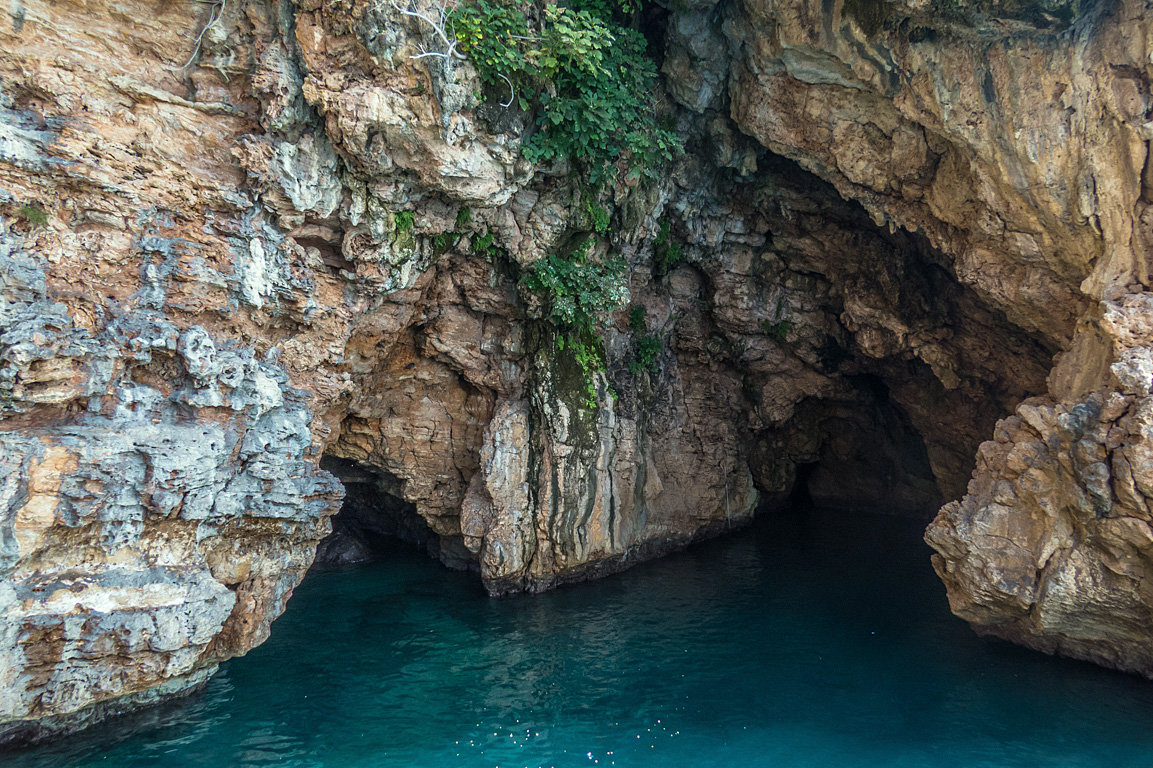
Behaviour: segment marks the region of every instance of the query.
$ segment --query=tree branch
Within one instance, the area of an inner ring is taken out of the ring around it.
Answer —
[[[223,17],[227,0],[217,0],[213,4],[208,21],[203,27],[196,39],[192,53],[186,62],[175,71],[187,69],[192,64],[199,54],[201,50],[204,37],[208,29]]]
[[[437,11],[438,19],[418,11],[405,9],[395,0],[390,0],[392,6],[404,15],[418,19],[428,24],[447,47],[445,51],[427,51],[423,49],[420,54],[410,56],[413,60],[431,56],[445,58],[454,58],[460,60],[465,60],[465,56],[456,51],[457,41],[454,35],[450,36],[447,30],[448,17],[455,4],[448,0],[443,0]]]

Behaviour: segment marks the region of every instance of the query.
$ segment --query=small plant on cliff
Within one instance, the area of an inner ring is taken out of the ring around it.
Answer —
[[[610,212],[594,200],[589,197],[586,201],[586,209],[592,226],[595,232],[600,235],[605,235],[608,231],[610,223]]]
[[[483,258],[490,259],[494,258],[500,255],[502,249],[496,244],[494,233],[490,230],[486,230],[484,234],[473,238],[470,248],[473,253]]]
[[[573,361],[579,369],[584,384],[582,403],[583,407],[594,412],[598,407],[595,383],[595,374],[606,369],[606,359],[603,345],[594,333],[580,329],[572,329],[557,336],[557,348],[559,352],[569,351],[572,355]]]
[[[627,265],[617,256],[607,256],[598,260],[588,255],[593,241],[591,237],[581,242],[567,257],[551,255],[536,262],[520,280],[524,286],[541,297],[546,306],[546,317],[557,330],[557,346],[559,351],[570,351],[583,372],[586,390],[585,405],[591,409],[596,409],[595,374],[605,368],[605,355],[596,332],[604,316],[620,307],[628,298]]]
[[[629,310],[629,326],[631,331],[635,334],[644,334],[647,330],[646,309],[641,305],[632,305]]]
[[[785,342],[792,325],[791,321],[787,320],[772,321],[766,320],[761,324],[765,332],[779,342]]]
[[[630,308],[629,315],[629,325],[634,338],[634,351],[633,356],[629,363],[629,370],[635,377],[646,370],[657,370],[659,362],[659,357],[664,345],[658,335],[649,333],[644,306],[635,305]]]
[[[656,371],[659,366],[659,357],[663,347],[662,341],[658,336],[649,334],[637,339],[633,357],[629,364],[629,370],[635,376],[646,370]]]
[[[442,255],[454,247],[461,237],[460,233],[453,231],[449,231],[440,233],[434,236],[432,241],[433,253],[438,256]]]
[[[793,324],[791,321],[782,317],[784,309],[784,299],[780,298],[777,303],[773,320],[766,319],[762,323],[763,330],[777,341],[782,343],[786,341],[789,331]]]
[[[433,237],[432,244],[434,254],[439,256],[456,246],[464,234],[464,230],[472,221],[471,212],[468,207],[463,207],[458,211],[455,221],[454,230],[442,232]],[[485,233],[489,244],[495,253],[496,248],[493,244],[493,237],[491,233]],[[474,240],[474,252],[476,243]],[[485,253],[481,255],[493,255]]]
[[[667,274],[680,265],[684,258],[683,245],[672,238],[671,227],[669,221],[665,220],[660,224],[657,235],[653,242],[654,254],[654,262],[656,274],[661,277]]]
[[[23,218],[28,223],[30,230],[47,225],[48,221],[48,214],[35,203],[24,203],[17,210],[17,214]]]
[[[406,235],[413,231],[415,223],[415,214],[410,211],[400,211],[395,214],[395,228],[398,235]]]

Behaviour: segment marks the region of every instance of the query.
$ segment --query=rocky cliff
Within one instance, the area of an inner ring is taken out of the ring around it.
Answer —
[[[0,740],[38,738],[196,687],[223,661],[260,643],[311,562],[344,493],[415,531],[446,564],[475,569],[491,593],[539,589],[604,573],[749,520],[757,503],[781,503],[801,484],[820,503],[939,513],[927,532],[954,610],[979,628],[1027,644],[1153,675],[1146,570],[1153,554],[1148,277],[1153,25],[1142,1],[1068,5],[698,0],[645,10],[642,26],[665,74],[655,105],[680,136],[686,152],[650,179],[623,181],[592,192],[565,162],[534,166],[521,155],[532,117],[489,97],[468,60],[416,55],[438,45],[432,25],[386,0],[131,3],[19,0],[0,25]],[[599,330],[606,365],[592,371],[560,339],[525,274],[579,236],[628,262],[627,296]]]

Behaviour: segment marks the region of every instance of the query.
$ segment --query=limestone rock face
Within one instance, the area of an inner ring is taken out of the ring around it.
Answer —
[[[948,501],[928,533],[955,610],[980,627],[1028,644],[1150,674],[1145,566],[1151,552],[1147,491],[1153,492],[1148,319],[1150,22],[1138,0],[1102,4],[1070,25],[1039,17],[895,4],[694,0],[646,15],[654,49],[663,41],[667,91],[653,101],[683,137],[687,152],[653,179],[590,192],[566,165],[538,169],[520,157],[529,119],[476,101],[482,86],[468,61],[413,55],[437,42],[428,25],[385,0],[160,4],[18,0],[0,26],[0,741],[39,738],[199,686],[222,662],[262,642],[327,535],[345,487],[368,529],[411,534],[448,565],[475,570],[490,592],[533,591],[596,576],[742,524],[803,486],[817,502],[923,514]],[[594,232],[587,197],[610,212],[611,228],[593,250],[618,254],[630,265],[629,305],[604,320],[605,369],[587,373],[521,279],[535,262]],[[331,560],[358,556],[329,539]]]
[[[342,496],[341,483],[319,463],[370,476],[353,494],[374,493],[419,516],[437,555],[450,565],[476,568],[492,592],[538,589],[618,568],[750,517],[756,498],[732,405],[679,394],[673,350],[651,375],[661,394],[625,412],[629,337],[613,330],[610,372],[598,374],[592,403],[571,359],[554,360],[557,338],[517,280],[522,271],[584,225],[578,190],[568,175],[542,176],[520,158],[521,127],[501,133],[478,119],[476,75],[466,63],[412,59],[428,30],[387,3],[227,3],[141,9],[137,20],[117,4],[18,4],[0,26],[0,669],[0,740],[42,738],[201,684],[220,662],[261,642],[311,562]],[[616,246],[635,262],[671,187],[638,195],[639,229]]]
[[[911,2],[899,3],[742,0],[709,12],[696,3],[673,23],[666,72],[682,72],[694,49],[722,35],[729,46],[728,62],[707,56],[695,79],[685,74],[673,92],[690,110],[711,102],[719,71],[728,71],[731,119],[745,134],[832,184],[843,197],[858,202],[878,225],[915,232],[927,239],[933,262],[967,293],[947,324],[949,338],[908,330],[892,314],[877,315],[877,298],[887,292],[854,277],[830,281],[846,287],[842,320],[864,357],[882,358],[904,345],[954,399],[933,412],[934,387],[886,378],[890,391],[921,436],[947,496],[962,496],[966,461],[948,449],[973,446],[966,423],[994,439],[981,445],[967,495],[944,506],[926,533],[954,610],[980,630],[1050,652],[1058,652],[1151,676],[1148,501],[1142,479],[1149,372],[1150,155],[1153,67],[1153,20],[1145,3],[1122,0],[1080,12],[1067,5]],[[997,407],[989,395],[1011,380],[1039,397],[1027,400],[990,432],[990,417],[1021,392],[1017,389]],[[1007,324],[1025,332],[1036,354],[989,352]],[[987,364],[989,386],[970,392],[984,399],[966,409],[956,401],[957,386]],[[1035,365],[1045,365],[1043,351],[1060,355],[1044,386],[1037,386]],[[893,282],[905,292],[914,282],[906,275]]]
[[[1139,238],[1141,181],[1150,135],[1141,83],[1147,82],[1149,21],[1142,2],[1123,2],[1090,14],[1064,29],[1037,29],[993,17],[962,20],[933,4],[842,3],[828,11],[820,2],[771,3],[746,0],[734,11],[730,27],[735,53],[732,78],[734,121],[771,149],[796,160],[863,205],[877,221],[924,233],[935,248],[949,255],[952,270],[1015,323],[1062,342],[1071,338],[1076,321],[1090,305],[1080,287],[1091,296],[1145,277],[1144,248]]]
[[[981,445],[975,475],[963,500],[944,505],[925,538],[937,551],[933,564],[948,588],[952,610],[982,631],[1049,652],[1057,652],[1153,677],[1148,628],[1153,617],[1153,601],[1148,587],[1153,561],[1153,520],[1150,516],[1150,429],[1153,406],[1149,393],[1153,378],[1148,345],[1153,294],[1141,293],[1102,303],[1101,329],[1113,343],[1112,385],[1073,402],[1042,398],[1027,401],[997,425],[993,440]]]

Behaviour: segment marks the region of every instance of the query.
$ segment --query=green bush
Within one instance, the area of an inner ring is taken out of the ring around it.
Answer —
[[[48,222],[48,215],[40,206],[34,203],[26,203],[18,207],[17,212],[29,225],[30,229],[35,229],[39,227],[46,226]]]
[[[400,211],[395,214],[395,228],[398,235],[405,235],[409,233],[413,230],[415,223],[415,214],[410,211]]]
[[[580,10],[586,10],[605,20],[626,21],[642,8],[640,0],[575,0],[569,5]]]
[[[548,307],[547,316],[560,330],[579,330],[593,332],[600,318],[621,306],[628,296],[626,273],[627,265],[619,257],[611,256],[597,262],[587,257],[592,238],[584,240],[567,258],[551,255],[536,262],[522,279],[523,284],[530,290],[544,297]]]
[[[461,49],[475,65],[482,80],[495,89],[508,88],[508,104],[537,111],[537,130],[524,145],[524,156],[534,163],[571,159],[583,165],[594,185],[613,180],[622,165],[632,178],[655,173],[656,165],[682,151],[675,132],[658,126],[650,98],[657,76],[655,63],[646,56],[646,42],[642,34],[616,21],[640,7],[634,0],[588,0],[561,5],[548,5],[530,18],[513,0],[469,0],[455,9],[451,22]]]

